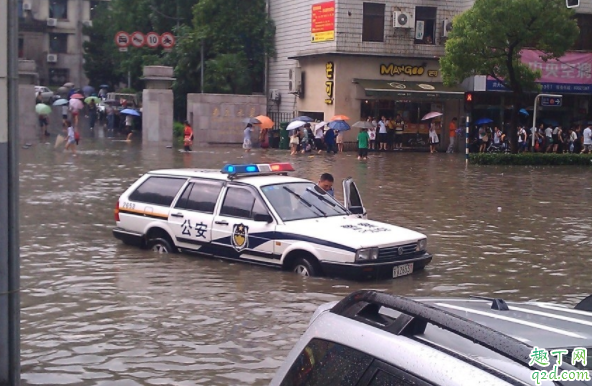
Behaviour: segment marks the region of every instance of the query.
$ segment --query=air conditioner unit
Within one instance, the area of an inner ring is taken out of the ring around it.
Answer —
[[[301,85],[301,72],[300,68],[296,67],[292,67],[294,68],[289,69],[289,86],[288,84],[289,93],[297,94],[300,93]]]
[[[415,18],[413,13],[409,12],[395,11],[393,14],[393,28],[404,28],[406,29],[413,28],[415,24]]]
[[[270,89],[269,92],[269,100],[275,101],[279,101],[280,99],[280,93],[278,89]]]
[[[447,19],[446,19],[443,21],[442,34],[443,37],[448,37],[449,33],[451,32],[453,27],[452,25],[452,21]]]
[[[88,27],[92,27],[93,25],[92,21],[90,20],[85,20],[82,22],[84,26]]]
[[[48,18],[47,21],[47,26],[52,27],[56,27],[57,25],[57,19],[55,18]]]
[[[58,59],[58,58],[57,54],[48,54],[47,57],[47,62],[50,63],[56,63]]]
[[[32,6],[31,3],[24,2],[22,5],[22,9],[25,11],[29,11],[32,10]]]

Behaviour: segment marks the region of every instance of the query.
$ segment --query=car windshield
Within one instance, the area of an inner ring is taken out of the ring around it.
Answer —
[[[347,215],[351,214],[346,209],[331,196],[324,192],[313,183],[305,182],[299,182],[295,183],[289,183],[268,185],[261,188],[262,192],[269,201],[283,221],[290,221],[334,216]]]

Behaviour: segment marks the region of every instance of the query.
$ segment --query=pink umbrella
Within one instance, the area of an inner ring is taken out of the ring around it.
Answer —
[[[83,99],[85,98],[84,95],[77,93],[75,94],[74,94],[69,98],[74,99]]]
[[[444,114],[440,112],[431,112],[427,114],[420,120],[426,120],[441,116]]]
[[[80,100],[76,99],[70,99],[69,104],[72,109],[80,110],[84,108],[83,104]]]

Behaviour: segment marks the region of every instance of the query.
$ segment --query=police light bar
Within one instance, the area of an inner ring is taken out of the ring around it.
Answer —
[[[273,163],[269,164],[228,164],[222,168],[221,172],[227,174],[248,174],[282,172],[294,171],[295,170],[290,163]]]

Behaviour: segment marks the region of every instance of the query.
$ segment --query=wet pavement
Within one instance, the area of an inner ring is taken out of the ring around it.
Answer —
[[[410,296],[496,296],[511,300],[543,300],[573,304],[592,291],[589,275],[592,221],[592,169],[575,167],[502,167],[466,166],[462,155],[416,153],[372,154],[368,161],[357,161],[355,153],[290,157],[287,151],[257,149],[245,158],[240,146],[199,148],[189,155],[163,146],[144,148],[138,143],[115,142],[107,138],[83,139],[77,157],[56,150],[49,144],[23,149],[20,154],[22,293],[22,376],[24,385],[266,385],[304,329],[317,305],[365,287]],[[301,278],[292,273],[188,255],[160,255],[120,244],[112,235],[114,205],[119,195],[145,171],[160,168],[196,167],[221,168],[225,163],[292,161],[298,176],[316,180],[322,172],[331,171],[339,182],[350,175],[357,182],[370,218],[414,229],[428,235],[428,250],[436,256],[425,271],[395,280],[360,283],[324,278]]]

